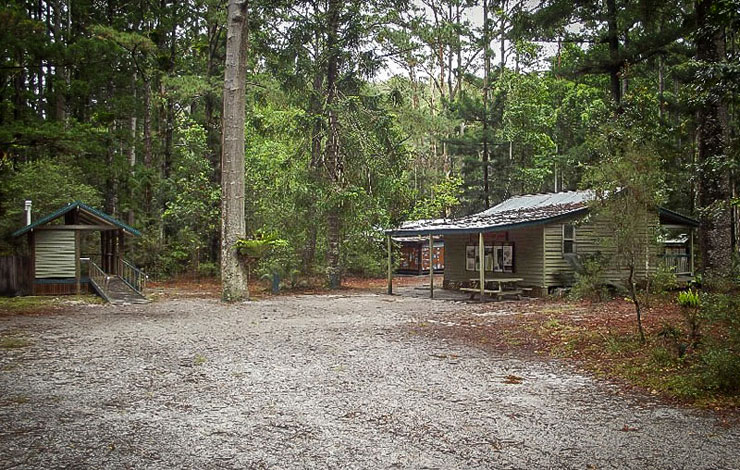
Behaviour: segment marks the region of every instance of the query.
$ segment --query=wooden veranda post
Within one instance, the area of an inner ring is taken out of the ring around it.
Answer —
[[[111,274],[116,274],[116,275],[120,274],[118,271],[118,257],[119,259],[118,250],[118,241],[116,236],[116,232],[111,231],[110,235],[111,257],[110,266],[111,264]]]
[[[387,236],[387,251],[388,249],[387,258],[387,293],[391,296],[393,292],[392,275],[392,243],[391,236],[389,233]]]
[[[81,255],[81,234],[79,230],[74,230],[75,240],[75,280],[76,294],[79,295],[81,294],[81,263],[80,259]]]
[[[123,261],[125,258],[125,234],[123,230],[118,230],[118,242],[119,246],[117,263],[119,267],[118,275],[121,275],[123,271]]]
[[[430,232],[429,237],[429,255],[430,289],[430,298],[434,298],[434,279],[433,256],[433,236]]]
[[[695,229],[692,227],[690,230],[690,243],[689,247],[690,251],[690,275],[693,277],[695,274],[695,270],[694,272],[695,267],[694,244],[694,233]]]
[[[482,231],[479,234],[479,275],[480,297],[481,302],[484,300],[485,280],[485,268],[484,237]]]

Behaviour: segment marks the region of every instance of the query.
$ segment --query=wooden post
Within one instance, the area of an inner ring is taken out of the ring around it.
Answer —
[[[117,232],[111,232],[111,242],[110,240],[111,247],[111,251],[112,255],[111,256],[112,274],[120,274],[118,271],[119,264],[118,261],[119,260],[118,247]]]
[[[424,242],[422,241],[418,243],[417,248],[418,271],[418,275],[422,276],[423,272],[423,246]]]
[[[689,245],[690,253],[690,275],[693,277],[695,274],[695,270],[694,272],[695,267],[694,246],[694,230],[696,230],[692,227],[690,231],[690,247]]]
[[[35,234],[33,228],[28,234],[29,255],[30,259],[30,266],[29,268],[31,272],[30,277],[30,295],[36,295],[35,280],[36,276],[35,269],[36,265],[35,261]]]
[[[125,257],[125,235],[123,229],[118,229],[118,258],[116,262],[118,267],[118,273],[120,276],[123,272],[123,260]]]
[[[392,243],[391,236],[389,233],[387,236],[387,251],[388,249],[387,258],[387,291],[388,295],[393,295],[392,272]]]
[[[430,298],[434,298],[434,280],[433,257],[433,236],[430,232],[429,237],[429,268],[430,274],[429,272],[430,280]]]
[[[483,301],[484,299],[485,283],[485,264],[484,241],[484,237],[482,231],[479,234],[479,273],[480,295],[480,300]]]
[[[76,294],[79,295],[81,294],[81,266],[80,262],[81,250],[81,234],[79,230],[75,230],[75,272],[76,290]]]
[[[106,271],[105,266],[105,231],[100,231],[100,267],[104,272]]]

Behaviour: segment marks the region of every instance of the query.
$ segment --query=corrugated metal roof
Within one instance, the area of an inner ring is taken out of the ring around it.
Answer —
[[[586,213],[590,202],[595,198],[595,193],[591,190],[561,192],[525,195],[512,197],[491,208],[479,213],[453,219],[439,219],[404,222],[399,228],[387,231],[393,235],[404,236],[439,234],[495,232],[548,223]],[[661,218],[679,225],[698,226],[698,221],[664,208],[658,208]]]
[[[525,210],[532,210],[549,208],[561,206],[585,205],[595,197],[593,191],[587,190],[581,191],[572,191],[553,193],[536,194],[516,196],[508,199],[493,207],[487,210],[482,212],[482,214],[489,215],[502,212]]]
[[[454,219],[440,219],[405,222],[400,227],[389,232],[395,235],[411,235],[457,233],[469,233],[503,231],[514,228],[551,222],[558,219],[573,216],[587,211],[587,202],[593,198],[593,191],[569,191],[568,192],[526,195],[511,198],[485,211],[467,216]]]
[[[141,232],[134,228],[116,219],[111,216],[89,206],[79,201],[75,201],[40,219],[14,232],[11,236],[16,237],[22,235],[35,228],[50,222],[72,210],[78,208],[83,211],[125,231],[135,236],[141,236]]]

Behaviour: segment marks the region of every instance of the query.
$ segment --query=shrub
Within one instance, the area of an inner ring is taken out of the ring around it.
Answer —
[[[660,367],[672,366],[675,362],[675,356],[667,347],[659,346],[652,349],[651,353],[653,362]]]
[[[205,262],[199,264],[196,273],[199,278],[210,278],[217,277],[220,273],[220,267],[218,263],[214,262]]]
[[[674,350],[676,357],[682,358],[686,352],[687,345],[682,341],[683,337],[683,332],[676,326],[670,323],[664,322],[657,334],[658,337],[662,339],[664,344],[668,347]]]
[[[702,354],[701,359],[704,366],[702,376],[702,382],[705,389],[718,391],[722,393],[731,394],[740,393],[740,354],[727,347],[716,347],[708,350]]]
[[[659,295],[678,288],[679,286],[675,272],[673,269],[660,264],[654,273],[649,277],[649,283],[650,293]]]
[[[706,324],[706,330],[712,334],[707,334],[707,339],[702,346],[700,360],[697,364],[697,372],[700,376],[701,384],[704,389],[724,394],[740,394],[740,298],[737,294],[709,293],[703,293],[698,303],[699,307],[694,309],[701,312],[700,321]],[[696,305],[697,301],[696,297],[691,297],[689,304]]]
[[[575,264],[575,282],[570,292],[570,296],[575,299],[586,299],[598,301],[603,301],[609,297],[609,292],[607,286],[602,282],[602,277],[605,267],[605,263],[603,257],[598,254],[582,257],[581,262]]]

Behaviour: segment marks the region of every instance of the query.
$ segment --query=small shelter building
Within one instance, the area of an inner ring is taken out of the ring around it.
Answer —
[[[32,284],[31,295],[59,295],[95,292],[108,301],[144,299],[142,293],[146,276],[124,258],[127,237],[137,237],[142,234],[134,228],[100,211],[80,202],[73,202],[32,223],[29,215],[27,225],[14,232],[13,237],[27,236]],[[83,248],[98,240],[87,239],[94,233],[99,234],[99,253],[83,253]]]

